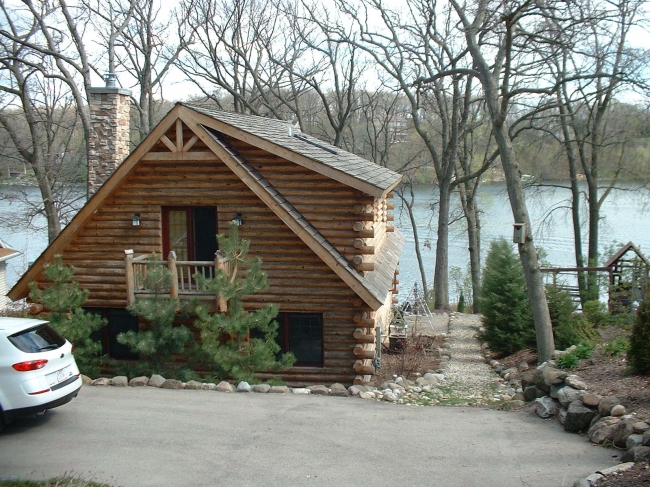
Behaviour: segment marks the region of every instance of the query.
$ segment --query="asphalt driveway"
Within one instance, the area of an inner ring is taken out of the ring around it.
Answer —
[[[574,481],[615,463],[610,450],[591,445],[583,436],[565,433],[555,421],[544,421],[530,414],[466,408],[403,406],[350,398],[167,390],[150,388],[83,387],[79,396],[69,404],[32,419],[17,421],[0,434],[0,476],[39,479],[71,473],[125,487],[362,485],[367,486],[572,486]]]

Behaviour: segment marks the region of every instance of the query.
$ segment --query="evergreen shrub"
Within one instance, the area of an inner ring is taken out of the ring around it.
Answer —
[[[61,256],[56,254],[53,263],[45,265],[44,276],[50,284],[43,289],[39,288],[36,282],[29,283],[30,291],[29,297],[32,301],[42,304],[49,312],[48,319],[53,328],[74,345],[74,356],[80,371],[88,376],[96,376],[99,371],[99,365],[102,348],[101,343],[92,339],[92,333],[106,325],[106,320],[95,314],[84,311],[81,306],[87,301],[89,291],[80,287],[78,283],[72,279],[76,270],[75,266],[66,266]]]
[[[650,374],[650,300],[647,296],[641,303],[637,311],[636,321],[633,327],[627,355],[630,366],[634,372],[646,375]]]
[[[195,276],[202,286],[210,290],[212,294],[223,296],[228,302],[227,312],[210,314],[207,306],[199,306],[196,311],[198,318],[194,324],[201,332],[202,349],[218,368],[230,378],[251,383],[255,381],[254,373],[260,371],[275,371],[290,367],[295,361],[294,355],[290,353],[280,355],[281,348],[276,342],[278,323],[274,320],[278,313],[277,307],[271,304],[253,311],[246,311],[243,306],[243,297],[267,289],[267,276],[261,269],[261,261],[257,258],[253,259],[248,257],[249,241],[239,237],[238,227],[231,223],[228,236],[221,234],[217,236],[220,250],[230,262],[230,273],[219,270],[213,279],[207,279],[200,275]]]
[[[506,239],[503,238],[492,242],[486,260],[481,291],[481,309],[484,316],[484,330],[481,339],[487,342],[491,350],[499,354],[508,354],[528,348],[535,348],[536,344],[533,320],[528,298],[523,270],[519,259]]]
[[[149,266],[144,282],[145,287],[152,291],[152,297],[144,299],[139,298],[127,309],[133,314],[144,319],[149,326],[145,329],[120,333],[117,337],[118,342],[126,345],[140,357],[140,369],[163,375],[176,372],[173,367],[174,355],[186,352],[186,348],[194,344],[193,336],[189,329],[183,325],[177,326],[173,325],[176,319],[188,313],[186,309],[182,308],[180,300],[172,298],[168,295],[172,278],[169,270],[162,262],[158,256],[154,255],[153,264]]]

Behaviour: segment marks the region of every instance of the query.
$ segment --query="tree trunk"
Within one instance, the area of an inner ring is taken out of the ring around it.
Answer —
[[[483,88],[486,104],[488,106],[495,138],[506,179],[508,193],[515,222],[526,223],[526,234],[525,243],[519,245],[519,252],[526,281],[529,300],[531,307],[535,326],[538,356],[540,363],[550,360],[554,350],[554,341],[550,316],[537,254],[532,237],[530,222],[521,181],[521,174],[510,136],[507,118],[508,102],[500,97],[500,88],[506,89],[506,85],[500,85],[499,72],[493,73],[481,50],[478,41],[478,33],[482,20],[487,14],[487,2],[480,2],[475,21],[471,24],[467,19],[465,9],[455,0],[449,0],[464,26],[468,48]],[[507,30],[503,50],[507,58],[507,62],[511,61],[509,41],[514,24],[509,24]],[[499,64],[496,69],[508,69]]]
[[[465,216],[467,225],[468,239],[468,248],[470,260],[470,272],[472,284],[472,307],[474,313],[480,313],[481,264],[480,249],[480,223],[479,212],[475,196],[478,184],[468,191],[465,191],[466,197],[466,202],[464,206],[466,207]]]
[[[434,283],[435,309],[449,310],[448,275],[448,253],[449,231],[450,188],[449,184],[439,184],[439,210],[437,232],[436,257],[434,276]]]
[[[526,281],[529,300],[531,307],[535,326],[538,357],[540,362],[545,362],[551,359],[554,349],[554,340],[551,321],[536,249],[533,240],[530,222],[521,181],[521,174],[508,132],[508,124],[504,121],[495,125],[495,134],[506,179],[508,193],[515,222],[525,223],[526,227],[525,243],[518,245],[520,257]]]

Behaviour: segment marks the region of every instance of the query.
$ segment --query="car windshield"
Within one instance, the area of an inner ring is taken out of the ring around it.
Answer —
[[[9,341],[17,348],[22,351],[28,353],[36,353],[44,351],[57,349],[65,344],[65,339],[46,323],[37,326],[14,334],[8,337]]]

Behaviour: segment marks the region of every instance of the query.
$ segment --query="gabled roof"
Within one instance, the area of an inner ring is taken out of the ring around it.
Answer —
[[[299,129],[284,121],[256,116],[207,109],[187,104],[182,105],[225,125],[217,128],[222,132],[241,139],[241,131],[248,135],[248,142],[267,151],[290,160],[376,197],[382,196],[394,188],[401,181],[401,175],[344,150],[303,133]],[[299,157],[287,157],[287,150]]]
[[[619,259],[621,259],[629,250],[633,250],[637,255],[644,263],[648,267],[650,267],[650,262],[633,242],[629,242],[621,248],[616,254],[609,259],[605,265],[605,267],[611,267],[615,265]]]
[[[295,138],[290,136],[286,123],[280,121],[202,109],[178,103],[116,170],[21,278],[7,296],[14,300],[24,297],[28,291],[28,283],[36,279],[45,264],[62,251],[104,201],[111,196],[144,156],[163,138],[165,133],[178,121],[182,121],[295,233],[372,309],[377,309],[384,303],[387,291],[391,286],[394,271],[404,240],[399,232],[393,232],[379,251],[376,270],[365,275],[359,274],[341,254],[250,164],[230,147],[218,134],[222,133],[250,144],[334,179],[376,197],[383,196],[399,183],[401,175],[312,138]]]
[[[404,241],[404,237],[398,232],[392,232],[380,251],[377,261],[381,264],[377,269],[362,276],[329,241],[283,196],[254,167],[238,154],[212,130],[207,131],[238,165],[247,172],[256,188],[247,183],[250,188],[259,196],[258,190],[264,191],[268,197],[276,203],[276,207],[269,205],[274,212],[306,243],[322,257],[325,256],[324,260],[342,279],[350,284],[350,279],[356,280],[376,299],[376,303],[366,302],[374,309],[380,307],[385,300],[386,290],[390,289]],[[221,158],[228,165],[228,161],[222,156]],[[340,270],[346,270],[342,276]],[[325,254],[317,251],[324,250]]]
[[[2,262],[10,259],[19,255],[20,255],[20,252],[16,250],[9,248],[0,238],[0,262]]]

